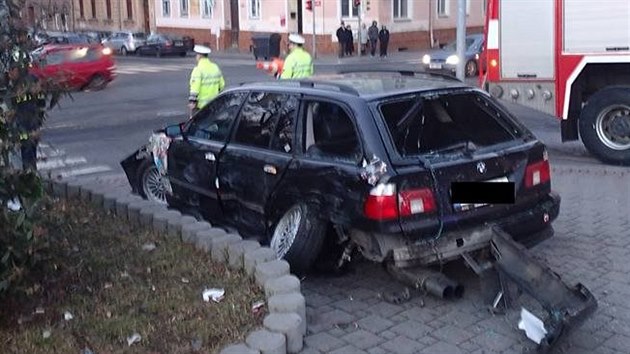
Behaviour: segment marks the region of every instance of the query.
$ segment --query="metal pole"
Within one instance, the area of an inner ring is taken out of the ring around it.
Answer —
[[[466,26],[466,0],[458,0],[458,7],[457,30],[457,45],[456,43],[457,51],[457,57],[459,60],[457,67],[456,74],[457,78],[463,81],[465,78],[465,71],[464,71],[466,62],[465,57],[465,48]]]
[[[118,0],[118,8],[119,26],[119,30],[122,30],[122,15],[121,4],[121,0]]]
[[[360,1],[358,5],[358,54],[359,58],[362,54],[361,55],[362,35],[362,26],[361,28],[362,22],[362,11],[363,1]]]
[[[313,53],[312,54],[313,58],[317,58],[316,38],[316,26],[315,22],[316,18],[316,10],[315,12],[316,6],[316,0],[313,0],[312,3],[312,49]]]

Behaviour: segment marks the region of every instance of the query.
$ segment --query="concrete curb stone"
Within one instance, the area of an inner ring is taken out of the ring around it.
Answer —
[[[244,267],[246,274],[252,277],[254,276],[256,267],[258,264],[268,262],[277,259],[277,257],[274,251],[267,247],[263,247],[256,250],[251,251],[244,253]]]
[[[260,350],[255,350],[250,348],[246,345],[242,343],[238,343],[240,344],[234,344],[224,348],[219,354],[260,354]]]
[[[300,293],[300,280],[293,275],[285,275],[280,277],[271,279],[267,281],[264,285],[264,289],[266,297],[269,298],[275,295],[281,294],[296,293]]]
[[[253,332],[248,335],[246,339],[246,342],[249,347],[255,350],[259,350],[263,354],[283,354],[287,352],[286,343],[286,339],[284,335],[277,333],[271,332],[265,329],[261,329]]]
[[[288,263],[284,260],[274,260],[267,262],[261,263],[256,266],[255,273],[255,280],[257,285],[264,288],[264,285],[268,280],[290,274],[290,267]]]
[[[237,270],[244,268],[244,255],[246,252],[255,250],[261,248],[259,242],[251,240],[245,240],[240,242],[229,244],[227,249],[228,257],[228,264],[230,268]]]
[[[227,235],[224,230],[218,228],[214,228],[206,229],[205,228],[196,232],[194,240],[196,240],[195,244],[196,248],[205,252],[211,252],[212,248],[212,243],[214,239]]]
[[[211,229],[212,227],[210,223],[201,221],[196,222],[188,225],[183,225],[182,230],[182,242],[189,244],[196,244],[196,234],[198,231]]]
[[[227,234],[213,239],[211,243],[211,256],[214,261],[225,263],[227,262],[227,249],[229,244],[239,242],[243,240],[239,235],[235,234]]]
[[[279,294],[268,298],[269,313],[296,313],[302,318],[301,331],[304,336],[306,333],[306,305],[304,296],[300,293],[292,293],[288,294]]]
[[[266,316],[263,322],[264,327],[270,331],[283,334],[286,339],[287,353],[299,353],[303,348],[303,342],[304,336],[301,331],[301,326],[302,318],[298,315],[294,313],[271,313]]]
[[[300,292],[300,280],[289,273],[290,269],[289,264],[283,260],[277,260],[274,251],[267,247],[261,247],[257,240],[243,240],[237,233],[229,233],[219,228],[213,228],[211,224],[180,213],[157,204],[108,186],[74,180],[57,180],[45,179],[46,188],[56,197],[67,199],[74,198],[87,202],[102,209],[113,211],[117,217],[152,229],[157,232],[180,236],[183,242],[195,244],[196,248],[211,252],[212,258],[234,269],[244,268],[248,275],[254,278],[260,287],[264,288],[270,313],[264,320],[266,329],[260,329],[249,333],[246,340],[247,345],[240,343],[227,346],[219,353],[225,354],[236,353],[288,353],[299,352],[303,347],[303,337],[306,333],[306,317],[304,296]]]

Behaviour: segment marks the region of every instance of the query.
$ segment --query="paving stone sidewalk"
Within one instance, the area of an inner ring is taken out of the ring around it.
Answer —
[[[460,263],[446,267],[445,272],[466,286],[464,298],[456,301],[444,301],[425,296],[417,296],[407,303],[396,305],[383,301],[378,294],[401,287],[386,274],[381,266],[364,261],[354,265],[352,273],[339,277],[308,277],[302,282],[307,303],[308,332],[303,353],[517,353],[536,347],[517,327],[519,308],[514,308],[506,315],[492,315],[486,307],[480,282],[473,272]],[[533,249],[534,254],[558,273],[570,284],[580,281],[593,292],[599,303],[599,309],[582,327],[574,332],[556,351],[575,353],[628,353],[630,345],[630,269],[630,170],[616,169],[603,166],[599,168],[556,168],[552,175],[553,188],[563,196],[560,215],[555,224],[556,236]]]

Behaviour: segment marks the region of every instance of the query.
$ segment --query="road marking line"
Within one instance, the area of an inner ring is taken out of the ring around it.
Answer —
[[[57,150],[49,149],[50,151],[47,153],[42,150],[38,150],[37,153],[37,158],[40,159],[45,160],[53,157],[57,157],[65,155],[65,150],[61,149]]]
[[[77,165],[87,163],[87,160],[83,157],[79,157],[77,158],[69,158],[65,159],[59,158],[43,161],[37,163],[37,169],[42,171],[55,169]]]
[[[62,178],[92,174],[106,172],[111,170],[112,169],[108,166],[102,165],[96,165],[98,166],[94,166],[74,169],[66,171],[59,173],[59,174]]]

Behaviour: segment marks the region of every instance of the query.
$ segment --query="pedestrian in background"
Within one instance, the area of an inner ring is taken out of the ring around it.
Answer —
[[[350,56],[354,55],[353,54],[354,46],[354,39],[352,30],[350,25],[348,24],[346,27],[346,54]]]
[[[291,34],[289,37],[289,47],[290,53],[284,61],[282,73],[280,77],[282,79],[292,79],[307,78],[313,75],[314,70],[313,67],[313,63],[311,55],[302,48],[306,40],[303,37],[297,34]]]
[[[382,25],[382,27],[380,31],[378,36],[380,44],[380,57],[383,58],[387,57],[388,44],[390,35],[388,30],[385,25]]]
[[[360,40],[361,40],[361,46],[360,51],[361,49],[361,54],[364,55],[366,54],[368,39],[368,32],[367,27],[365,23],[362,24]]]
[[[196,58],[197,64],[193,70],[190,79],[189,102],[189,108],[191,111],[191,116],[200,110],[223,90],[225,86],[225,82],[222,73],[217,64],[213,63],[208,57],[211,52],[211,48],[200,45],[195,45],[193,50],[196,54]]]
[[[379,35],[379,30],[377,26],[377,21],[373,21],[368,31],[368,37],[369,39],[371,56],[373,57],[375,56],[378,37]]]
[[[341,21],[340,26],[337,30],[336,32],[336,36],[338,41],[338,53],[340,59],[344,56],[346,50],[345,37],[345,26],[344,21]]]

